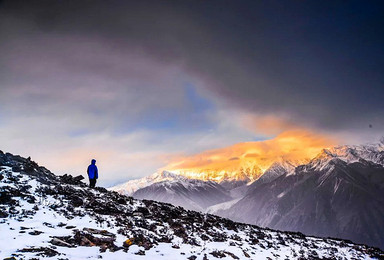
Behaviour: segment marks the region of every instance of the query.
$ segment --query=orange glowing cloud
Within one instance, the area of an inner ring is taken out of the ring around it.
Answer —
[[[270,135],[276,135],[285,131],[298,129],[298,126],[286,118],[282,117],[278,117],[274,115],[263,115],[251,114],[248,113],[241,115],[241,124],[248,129],[255,132]]]
[[[335,141],[328,137],[305,130],[290,130],[280,134],[274,138],[266,141],[249,142],[239,143],[228,147],[206,151],[202,153],[178,159],[162,169],[167,170],[192,178],[209,179],[219,181],[229,176],[240,180],[246,176],[250,179],[256,179],[263,174],[264,171],[269,168],[272,163],[279,160],[304,161],[314,157],[324,148],[335,145]]]

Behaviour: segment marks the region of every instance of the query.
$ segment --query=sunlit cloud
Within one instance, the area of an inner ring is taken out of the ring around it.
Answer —
[[[260,169],[259,174],[262,174],[273,162],[282,160],[299,161],[304,161],[310,159],[320,152],[324,148],[329,147],[336,144],[336,141],[329,137],[305,130],[299,129],[284,132],[272,139],[263,141],[239,143],[234,145],[218,149],[214,149],[190,156],[177,158],[178,159],[161,169],[167,170],[188,176],[192,178],[196,177],[200,178],[204,177],[208,173],[219,178],[226,174],[235,176],[245,168],[256,166]]]

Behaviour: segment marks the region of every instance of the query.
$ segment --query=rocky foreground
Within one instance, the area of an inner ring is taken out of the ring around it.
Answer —
[[[376,248],[355,244],[351,241],[327,238],[309,237],[299,233],[276,231],[234,222],[227,219],[208,214],[204,214],[163,203],[145,200],[141,201],[102,188],[90,189],[82,181],[82,176],[74,177],[69,175],[57,176],[31,160],[0,151],[0,259],[37,259],[41,258],[62,259],[219,259],[384,259],[384,252]]]

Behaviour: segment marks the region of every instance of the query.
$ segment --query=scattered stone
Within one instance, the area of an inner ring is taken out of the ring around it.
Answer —
[[[79,197],[75,195],[70,198],[73,206],[75,207],[79,207],[83,205],[83,200]]]
[[[12,169],[13,172],[21,172],[21,167],[19,166],[13,166]]]
[[[108,230],[100,230],[92,228],[83,228],[83,232],[84,231],[94,234],[99,234],[105,236],[112,237],[116,237],[116,235],[112,233],[107,231]]]
[[[75,226],[67,226],[64,228],[69,229],[73,229],[77,227]]]
[[[0,218],[7,218],[8,217],[8,213],[6,211],[0,210]]]
[[[101,251],[101,252],[105,252],[106,249],[109,249],[111,251],[116,251],[122,249],[121,247],[117,247],[114,243],[116,238],[114,234],[109,232],[105,230],[99,230],[95,229],[85,228],[85,231],[81,231],[75,230],[75,234],[73,238],[73,243],[82,246],[99,246]],[[102,235],[102,237],[97,237],[93,234]],[[95,233],[88,232],[91,231]],[[106,236],[102,234],[107,234]]]
[[[239,257],[238,257],[234,254],[230,252],[226,251],[224,251],[224,253],[230,256],[234,259],[239,259]]]
[[[31,229],[29,227],[20,226],[20,230],[24,230]]]
[[[39,256],[48,257],[52,257],[57,255],[61,255],[60,253],[55,250],[52,249],[47,247],[32,247],[30,248],[24,248],[17,251],[20,252],[26,252],[37,253],[39,253],[35,255]]]
[[[244,250],[242,250],[245,257],[250,258],[250,255]]]
[[[36,236],[36,235],[40,235],[40,234],[44,233],[44,232],[36,230],[29,232],[28,234]]]
[[[145,255],[145,251],[141,250],[139,250],[139,251],[134,254],[136,255]]]
[[[79,176],[73,177],[74,176],[67,174],[63,174],[65,175],[60,176],[61,181],[67,184],[78,185],[82,183],[81,181],[85,178],[81,175],[77,175]]]
[[[224,252],[217,250],[213,251],[210,253],[210,254],[217,258],[222,258],[227,256],[225,255]]]
[[[54,228],[55,227],[51,224],[47,222],[43,222],[43,226],[44,225],[50,228]]]
[[[71,248],[76,247],[76,246],[66,242],[58,238],[54,237],[54,239],[53,237],[51,241],[50,239],[50,243],[57,246],[67,247]]]

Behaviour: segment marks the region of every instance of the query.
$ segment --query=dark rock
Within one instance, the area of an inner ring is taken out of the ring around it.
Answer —
[[[230,252],[226,251],[224,251],[225,254],[230,256],[234,259],[239,259],[239,257],[238,257],[234,254]]]
[[[8,213],[5,211],[4,210],[0,210],[0,218],[7,218],[8,217]]]
[[[65,175],[60,176],[61,181],[67,184],[78,185],[83,183],[81,181],[85,178],[81,175],[74,177],[73,176],[68,174],[63,174]]]
[[[83,180],[85,178],[81,175],[79,175],[73,178],[74,183],[75,182],[79,182]]]
[[[28,233],[28,234],[36,236],[36,235],[40,235],[40,234],[44,233],[44,232],[36,230],[33,231]]]
[[[92,228],[83,228],[83,231],[85,231],[89,233],[102,235],[105,236],[112,237],[116,237],[116,235],[112,233],[107,231],[108,230],[100,230]]]
[[[50,243],[57,246],[67,247],[71,248],[76,247],[76,246],[66,242],[58,238],[54,237],[54,239],[53,237],[51,241],[50,239]]]
[[[27,200],[26,201],[31,204],[33,204],[37,201],[36,200],[34,196],[27,196]]]
[[[79,197],[74,195],[74,196],[71,197],[71,201],[73,206],[76,207],[82,206],[83,204],[83,200]]]
[[[250,255],[244,250],[242,250],[245,257],[250,258]]]
[[[50,257],[57,256],[55,255],[60,255],[60,253],[50,248],[46,247],[33,247],[29,248],[24,248],[17,251],[20,252],[25,252],[38,253],[37,256]]]
[[[150,213],[148,209],[149,208],[143,207],[137,207],[136,211],[139,212],[140,212],[145,216],[151,215],[150,214]]]
[[[140,250],[134,254],[138,255],[145,255],[145,251],[141,250]]]
[[[24,230],[31,229],[29,227],[20,226],[20,230]]]
[[[55,227],[51,224],[47,222],[43,222],[43,226],[44,225],[50,228],[54,228]]]
[[[12,191],[14,190],[13,189],[5,187],[2,192],[2,190],[0,190],[0,204],[6,204],[11,205],[15,204],[15,200],[13,198],[12,200],[12,195],[17,195],[17,193]]]
[[[119,247],[118,247],[114,244],[115,240],[115,235],[107,231],[102,230],[98,230],[89,228],[84,228],[85,231],[81,231],[75,230],[75,234],[73,238],[74,243],[81,246],[99,246],[101,251],[103,251],[107,248],[111,251],[116,251],[120,249]],[[92,234],[103,235],[102,237],[97,237]]]
[[[73,229],[77,227],[75,226],[67,226],[64,228],[69,229]]]
[[[20,166],[13,166],[12,169],[13,172],[21,172],[21,170],[22,170]]]
[[[225,253],[222,251],[216,250],[210,253],[210,254],[217,258],[221,258],[226,257]]]

